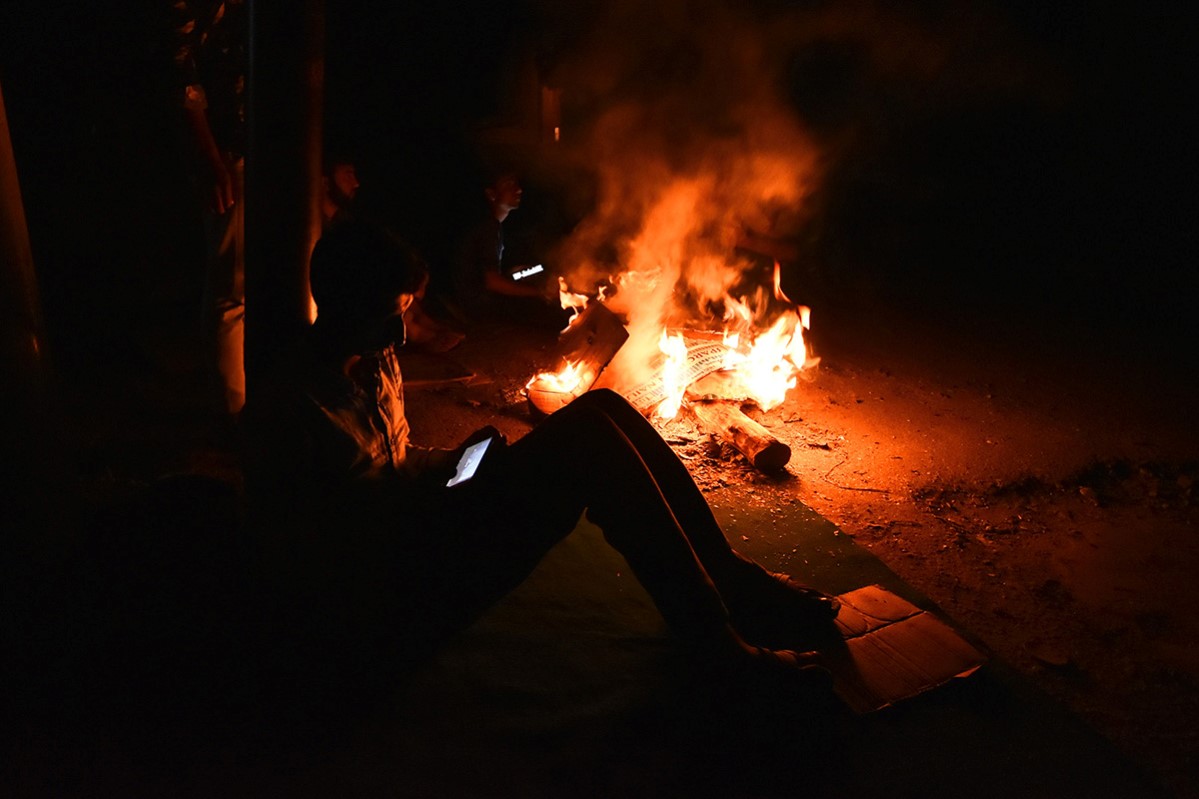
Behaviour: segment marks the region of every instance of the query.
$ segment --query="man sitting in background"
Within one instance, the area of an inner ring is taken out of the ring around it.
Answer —
[[[332,224],[353,218],[352,207],[360,185],[355,162],[346,155],[334,154],[326,156],[323,164],[321,208],[322,212],[322,230],[327,229]]]
[[[333,154],[325,157],[323,165],[321,208],[322,212],[322,230],[326,231],[332,226],[352,220],[354,216],[354,202],[360,185],[355,160],[345,154]],[[414,299],[404,319],[409,343],[413,348],[436,353],[444,353],[456,347],[464,339],[464,335],[431,315],[424,307],[423,302],[428,280],[414,292]]]
[[[557,329],[564,325],[567,317],[557,305],[557,287],[547,282],[547,275],[541,265],[511,265],[504,262],[505,245],[503,222],[521,205],[523,189],[517,176],[510,172],[501,172],[491,179],[483,191],[486,207],[464,241],[455,273],[455,294],[463,315],[474,321],[501,319],[539,322],[545,319]]]

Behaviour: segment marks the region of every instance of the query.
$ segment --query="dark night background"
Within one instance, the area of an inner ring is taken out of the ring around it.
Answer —
[[[881,75],[863,68],[869,43],[833,37],[794,48],[782,92],[820,141],[838,143],[838,157],[814,200],[821,212],[804,237],[804,262],[824,282],[824,302],[850,302],[860,293],[933,300],[930,305],[1034,309],[1033,319],[1071,313],[1092,322],[1111,312],[1114,324],[1170,338],[1185,331],[1196,281],[1189,263],[1193,229],[1186,33],[1171,15],[1093,10],[1080,4],[974,3],[996,27],[974,32],[980,48],[1009,47],[1036,54],[1029,78],[1007,83],[982,74],[971,92],[972,64],[967,45],[941,76]],[[0,70],[46,314],[56,358],[136,362],[139,328],[194,312],[200,283],[198,210],[184,169],[176,114],[162,99],[150,4],[83,9],[14,2],[4,10]],[[361,201],[392,220],[438,264],[475,196],[474,132],[505,121],[505,84],[518,45],[534,48],[542,61],[565,57],[575,36],[604,6],[584,3],[573,13],[551,17],[532,4],[446,3],[385,6],[353,0],[328,4],[327,138],[357,156],[364,184]],[[902,14],[908,23],[935,32],[961,11],[958,3],[911,4]],[[554,200],[533,183],[515,228],[533,223]],[[783,10],[835,8],[834,4],[763,2],[754,7],[765,17]],[[954,77],[966,90],[944,91]]]
[[[844,8],[873,9],[865,18],[897,23],[867,31],[831,24],[787,49],[777,89],[830,159],[799,240],[801,256],[788,293],[821,311],[882,303],[940,317],[950,347],[954,328],[1022,326],[1022,342],[1062,336],[1112,347],[1164,369],[1193,369],[1197,361],[1192,307],[1196,296],[1192,31],[1174,14],[1009,0],[857,4],[755,0],[739,5],[766,26],[778,14],[854,20]],[[178,110],[167,101],[158,3],[70,4],[8,0],[0,8],[0,73],[58,387],[73,411],[65,455],[89,487],[138,470],[115,457],[121,425],[138,409],[125,392],[174,401],[182,390],[154,387],[194,378],[198,349],[203,242],[199,202],[190,185]],[[478,144],[514,124],[513,73],[529,53],[552,75],[616,0],[483,2],[373,3],[363,0],[327,0],[326,138],[359,163],[362,207],[391,222],[441,269],[475,208],[483,159]],[[545,166],[525,183],[525,204],[509,223],[513,247],[565,234],[583,206],[559,192],[588,185],[582,176],[546,176]],[[144,453],[165,448],[156,435],[179,420],[154,417],[128,425]],[[646,87],[679,64],[646,59]],[[653,45],[653,31],[629,31],[628,47]],[[942,59],[923,71],[920,49],[941,47]],[[199,403],[156,410],[163,418],[198,412]],[[28,583],[50,596],[34,566]]]

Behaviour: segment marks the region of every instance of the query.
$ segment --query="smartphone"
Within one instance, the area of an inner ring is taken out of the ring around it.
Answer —
[[[466,448],[463,452],[456,467],[456,474],[445,484],[448,488],[467,481],[473,477],[477,470],[494,438],[486,438]]]
[[[511,276],[513,280],[518,281],[533,275],[541,273],[545,270],[542,264],[538,264],[533,266],[513,272]]]

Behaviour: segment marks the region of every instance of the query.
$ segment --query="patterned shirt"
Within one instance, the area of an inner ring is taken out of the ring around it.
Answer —
[[[304,348],[250,393],[245,413],[247,434],[246,465],[247,490],[253,493],[260,509],[274,519],[291,518],[293,528],[338,529],[344,512],[365,509],[364,503],[382,501],[389,507],[399,508],[421,489],[420,477],[440,451],[410,444],[399,361],[392,346],[377,354],[357,361],[348,375]],[[359,519],[348,526],[363,529],[370,527]]]
[[[305,397],[327,425],[309,428],[318,462],[352,478],[370,478],[404,473],[409,445],[409,426],[405,416],[402,378],[394,347],[390,347],[375,356],[361,359],[354,366],[349,377],[331,373],[311,375]]]

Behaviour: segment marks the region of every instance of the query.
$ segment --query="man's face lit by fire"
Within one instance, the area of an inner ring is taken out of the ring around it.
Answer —
[[[356,172],[355,164],[336,164],[331,170],[326,180],[326,190],[331,201],[339,207],[345,207],[353,200],[360,185]]]
[[[503,177],[485,191],[486,196],[495,211],[498,218],[503,219],[511,211],[519,208],[523,194],[523,190],[517,177],[511,175]]]
[[[375,315],[364,314],[358,332],[360,339],[358,346],[363,353],[376,353],[391,345],[402,346],[406,341],[406,326],[403,317],[415,300],[414,294],[402,293],[395,296],[389,312]]]

